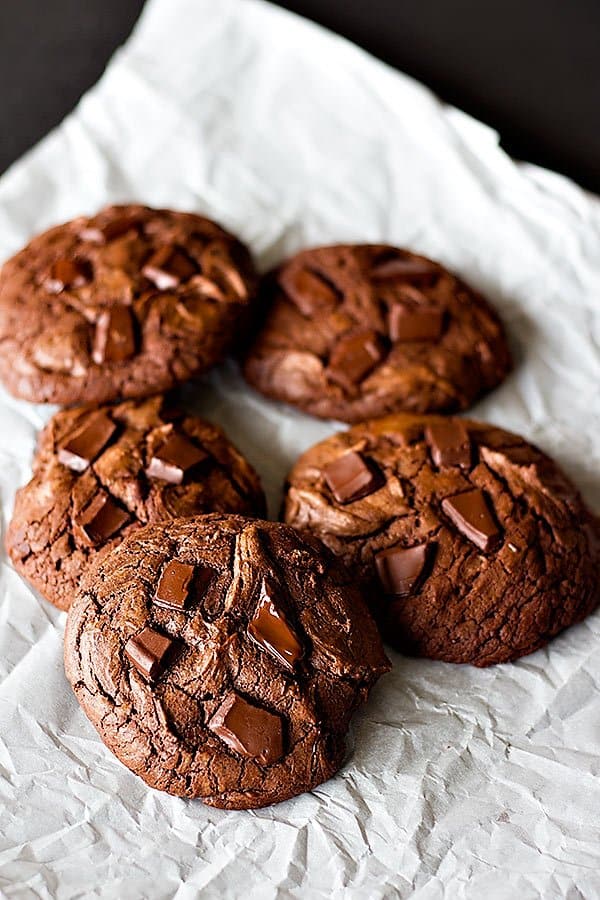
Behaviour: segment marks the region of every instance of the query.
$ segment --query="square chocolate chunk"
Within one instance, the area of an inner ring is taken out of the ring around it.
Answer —
[[[327,371],[329,378],[347,390],[351,391],[355,389],[356,385],[368,375],[383,358],[384,352],[382,341],[379,335],[373,330],[364,330],[341,339],[334,348],[331,354]]]
[[[149,478],[162,480],[174,484],[181,484],[186,474],[209,459],[209,454],[204,450],[193,443],[181,434],[174,432],[153,455],[145,472]]]
[[[412,594],[421,578],[427,557],[427,544],[423,544],[408,548],[397,546],[378,552],[375,556],[375,565],[378,576],[386,595],[400,597]]]
[[[174,559],[167,562],[163,568],[156,589],[153,602],[159,606],[179,611],[184,610],[188,600],[191,585],[196,567]]]
[[[83,510],[74,519],[75,532],[83,542],[93,547],[101,546],[131,520],[130,514],[115,502],[109,494],[101,490]]]
[[[323,475],[327,484],[338,502],[344,504],[360,499],[379,489],[381,482],[381,474],[371,462],[367,462],[359,452],[353,451],[347,451],[328,464],[323,470]]]
[[[440,309],[429,308],[409,309],[400,304],[394,304],[389,311],[389,333],[391,340],[397,343],[410,342],[433,342],[440,339],[443,327],[443,313]]]
[[[104,412],[100,411],[84,425],[71,434],[58,450],[58,458],[61,463],[76,472],[83,472],[97,457],[109,442],[114,434],[117,427],[114,421]]]
[[[163,669],[169,653],[175,642],[169,637],[161,634],[146,626],[138,635],[129,639],[125,646],[125,653],[128,659],[142,675],[151,681],[155,681]]]
[[[283,755],[283,733],[281,717],[246,701],[243,697],[232,691],[223,701],[208,723],[209,729],[214,733],[230,748],[244,757],[256,759],[258,763],[266,766],[275,762]]]

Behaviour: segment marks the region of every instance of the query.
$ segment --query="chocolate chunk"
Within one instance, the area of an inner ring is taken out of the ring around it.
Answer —
[[[400,304],[395,304],[390,309],[388,323],[390,337],[393,342],[438,341],[441,336],[443,325],[443,312],[437,309],[429,308],[423,308],[415,310],[408,309]]]
[[[379,488],[381,484],[381,474],[371,462],[367,463],[361,454],[355,451],[349,451],[342,454],[323,469],[323,475],[336,500],[341,504],[345,504],[367,496]]]
[[[115,432],[117,427],[105,412],[99,412],[93,418],[74,432],[58,450],[58,458],[61,463],[76,472],[82,472],[93,462],[110,440]]]
[[[186,474],[203,462],[209,459],[209,454],[201,448],[197,446],[178,433],[173,433],[158,450],[154,452],[146,472],[148,477],[166,481],[173,484],[181,484]]]
[[[45,282],[45,287],[48,292],[58,294],[66,288],[76,289],[82,287],[92,279],[92,271],[91,266],[87,261],[81,260],[75,260],[67,258],[62,258],[55,261],[50,270],[50,276]]]
[[[408,548],[397,546],[378,552],[375,556],[375,563],[378,576],[386,594],[390,596],[407,596],[413,592],[422,575],[427,555],[427,544],[423,544]]]
[[[165,291],[174,289],[181,283],[190,279],[197,271],[197,267],[189,256],[180,248],[174,245],[168,245],[162,247],[155,252],[144,266],[142,270],[143,275],[155,285],[158,290]]]
[[[156,605],[175,610],[184,610],[188,600],[191,585],[195,570],[193,565],[186,564],[174,559],[166,563],[162,570],[153,600]]]
[[[484,493],[477,488],[442,500],[442,510],[451,520],[462,534],[483,551],[488,551],[497,548],[501,541],[501,533],[489,509]]]
[[[298,270],[284,269],[279,282],[284,291],[303,315],[309,316],[318,311],[330,310],[338,304],[338,295],[328,282],[311,270],[302,268]]]
[[[209,721],[208,726],[228,747],[245,757],[256,759],[261,765],[269,765],[277,761],[283,754],[283,733],[281,717],[249,703],[235,692],[231,692],[225,699]]]
[[[124,235],[128,232],[134,230],[138,230],[142,223],[141,215],[131,214],[114,219],[106,224],[101,230],[105,241],[111,241]]]
[[[331,354],[327,371],[329,378],[348,390],[353,390],[357,383],[368,375],[382,359],[384,354],[382,342],[378,334],[372,330],[365,330],[341,339],[334,348]]]
[[[118,362],[126,359],[134,355],[136,350],[133,318],[131,310],[127,307],[122,305],[116,305],[102,312],[99,316],[96,325],[92,355],[93,361],[99,365],[106,362]]]
[[[252,640],[262,648],[266,650],[288,669],[292,670],[302,655],[302,647],[295,633],[284,614],[278,607],[273,596],[275,592],[267,584],[263,583],[261,594],[255,613],[248,626],[248,632]]]
[[[370,271],[371,277],[376,280],[401,279],[411,280],[415,278],[429,277],[436,273],[437,267],[432,262],[407,256],[395,255],[388,255],[376,260]]]
[[[470,468],[472,459],[471,441],[466,427],[457,419],[428,425],[425,429],[425,437],[430,449],[432,460],[438,468],[446,466],[458,466],[462,468]]]
[[[75,530],[81,540],[91,546],[98,546],[102,544],[122,528],[131,518],[128,512],[118,505],[109,494],[104,491],[100,491],[87,506],[74,519]]]
[[[152,681],[156,680],[161,671],[174,644],[173,640],[167,636],[161,634],[146,626],[138,635],[129,639],[125,646],[125,653],[128,659],[143,676]]]

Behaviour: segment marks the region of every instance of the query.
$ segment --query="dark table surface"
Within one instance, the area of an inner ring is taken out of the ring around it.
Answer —
[[[303,14],[352,39],[376,55],[427,84],[448,101],[495,127],[501,134],[503,146],[514,156],[562,171],[590,189],[600,192],[600,116],[597,109],[600,95],[600,0],[416,0],[282,0],[281,5]],[[86,89],[96,81],[114,49],[125,40],[142,7],[141,0],[0,0],[0,172],[62,119]]]

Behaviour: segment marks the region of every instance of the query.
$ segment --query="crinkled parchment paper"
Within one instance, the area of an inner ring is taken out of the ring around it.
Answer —
[[[201,211],[239,233],[252,246],[263,269],[305,245],[336,241],[389,240],[440,259],[494,299],[510,331],[517,361],[516,372],[473,413],[522,433],[557,457],[596,509],[600,509],[600,202],[551,172],[513,163],[499,148],[497,134],[465,115],[442,105],[425,89],[325,31],[257,0],[151,0],[129,42],[67,121],[0,179],[0,259],[42,228],[113,201],[136,200]],[[312,793],[259,812],[224,812],[152,792],[110,756],[81,712],[64,679],[62,663],[63,616],[33,594],[2,558],[0,574],[0,889],[6,897],[211,898],[506,898],[600,897],[600,619],[597,615],[519,663],[483,670],[392,656],[395,665],[356,720],[346,765],[339,775]],[[336,428],[260,399],[245,388],[232,363],[186,393],[204,414],[221,422],[262,473],[275,514],[283,475],[299,452]],[[14,488],[28,479],[36,433],[51,412],[0,394],[0,489],[4,524],[11,512]]]

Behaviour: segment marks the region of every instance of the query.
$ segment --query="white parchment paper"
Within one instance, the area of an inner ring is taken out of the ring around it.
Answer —
[[[348,240],[388,240],[438,258],[488,294],[501,310],[514,346],[518,367],[507,383],[474,410],[474,414],[520,432],[556,456],[600,511],[600,202],[551,172],[515,164],[500,151],[496,134],[342,40],[258,0],[151,0],[129,42],[72,116],[0,180],[0,259],[18,249],[35,231],[112,201],[137,200],[204,212],[240,234],[253,248],[263,269],[305,245]],[[150,791],[111,756],[80,711],[65,681],[61,660],[64,617],[32,593],[2,558],[0,573],[0,890],[5,897],[76,898],[342,898],[591,898],[600,896],[600,619],[597,615],[519,663],[481,670],[393,656],[394,670],[378,684],[368,708],[356,718],[347,764],[339,775],[312,793],[259,812],[224,812]],[[221,422],[262,473],[275,513],[283,475],[300,451],[338,426],[312,419],[252,395],[231,364],[187,392],[202,413]],[[16,401],[0,392],[0,491],[4,523],[10,515],[15,487],[28,480],[35,436],[51,410]]]

